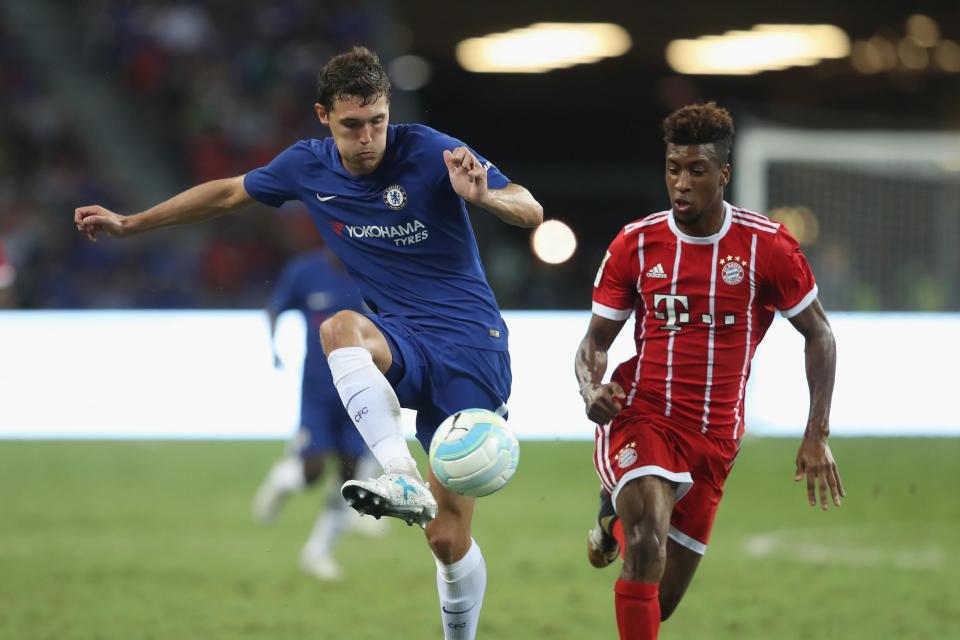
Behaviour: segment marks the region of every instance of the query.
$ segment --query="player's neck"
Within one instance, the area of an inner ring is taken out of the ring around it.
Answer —
[[[696,237],[709,237],[719,232],[723,225],[725,214],[725,207],[722,197],[717,203],[704,212],[695,220],[688,223],[684,223],[674,218],[678,229],[683,233],[689,236]]]

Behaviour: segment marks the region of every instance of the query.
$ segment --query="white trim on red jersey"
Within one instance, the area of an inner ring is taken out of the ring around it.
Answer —
[[[592,313],[609,320],[615,321],[619,321],[628,319],[632,313],[634,309],[615,309],[594,301],[592,304]]]
[[[631,406],[636,395],[641,374],[641,368],[645,343],[644,339],[645,335],[646,306],[644,306],[643,316],[635,320],[640,323],[640,333],[639,338],[640,348],[638,355],[634,378],[632,382],[631,387],[626,399],[626,406]],[[643,277],[645,267],[644,244],[644,233],[638,235],[638,279],[636,285],[638,293],[641,289],[641,281]],[[642,303],[642,295],[637,297]]]
[[[777,233],[777,228],[772,227],[756,223],[750,219],[734,215],[733,220],[734,223],[773,234]]]
[[[611,493],[614,491],[616,484],[616,477],[610,464],[609,447],[609,439],[610,423],[596,426],[595,467],[599,477],[606,490]]]
[[[754,212],[736,207],[732,207],[732,216],[733,222],[744,226],[774,234],[780,229],[781,225],[765,216]]]
[[[668,210],[652,214],[638,221],[625,225],[623,231],[625,236],[639,229],[664,221],[668,216],[672,218],[672,210]]]
[[[712,235],[703,237],[687,235],[680,230],[677,225],[673,215],[669,215],[667,219],[669,227],[676,237],[686,243],[704,245],[717,242],[725,236],[729,229],[732,223],[733,213],[732,207],[728,202],[723,202],[724,208],[724,218],[721,227],[718,232]]]
[[[716,317],[715,299],[716,293],[716,279],[717,269],[713,268],[711,272],[711,281],[709,295],[709,318],[707,364],[704,398],[704,404],[701,431],[703,434],[708,430],[709,424],[710,401],[713,378]],[[713,245],[712,265],[716,265],[718,260],[719,242]]]
[[[734,408],[734,424],[732,437],[735,439],[739,437],[743,420],[741,409],[743,407],[745,388],[750,361],[753,320],[753,303],[756,295],[755,266],[756,250],[758,239],[757,234],[752,234],[751,243],[751,254],[749,270],[749,289],[750,293],[747,308],[747,318],[744,360],[741,372],[737,403]]]
[[[730,205],[734,214],[750,219],[756,222],[765,223],[778,228],[782,225],[779,223],[764,215],[753,211]]]
[[[797,305],[785,310],[779,310],[782,316],[788,319],[794,317],[803,311],[817,298],[818,292],[818,288],[816,284],[814,284],[813,288],[805,295]]]
[[[682,532],[671,524],[667,537],[671,538],[679,544],[702,556],[704,554],[708,546]]]
[[[675,492],[675,503],[680,501],[689,491],[692,487],[694,482],[689,471],[677,472],[668,470],[662,467],[655,465],[647,465],[640,467],[634,468],[623,474],[612,492],[612,502],[616,511],[617,498],[620,492],[627,483],[637,478],[645,476],[655,476],[664,478],[677,484]]]
[[[666,401],[664,414],[665,418],[670,416],[672,408],[672,402],[671,395],[672,391],[673,357],[673,348],[677,331],[671,331],[668,341],[667,350],[667,372],[665,380],[665,397]],[[676,295],[680,261],[683,242],[677,242],[671,287],[671,295]],[[672,222],[673,218],[671,215],[670,219]]]

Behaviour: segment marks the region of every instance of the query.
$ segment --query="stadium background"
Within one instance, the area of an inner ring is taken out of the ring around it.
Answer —
[[[960,203],[960,8],[954,3],[763,3],[661,5],[615,2],[490,2],[474,9],[417,2],[182,2],[7,0],[0,4],[0,301],[4,323],[24,318],[23,311],[259,309],[284,260],[317,240],[303,212],[295,205],[278,211],[257,207],[214,223],[117,242],[87,243],[69,222],[74,206],[96,201],[123,213],[141,209],[198,181],[237,174],[264,163],[295,139],[323,135],[311,110],[317,66],[329,55],[358,42],[378,49],[394,78],[393,120],[424,122],[470,143],[538,197],[548,216],[570,225],[579,244],[569,261],[550,266],[530,252],[530,232],[506,227],[482,214],[473,217],[490,280],[505,310],[585,310],[597,264],[613,232],[625,222],[666,207],[659,122],[673,107],[712,98],[731,109],[741,132],[758,131],[761,151],[776,156],[778,135],[793,132],[821,144],[793,158],[766,158],[740,183],[744,148],[735,148],[733,202],[774,211],[803,239],[829,312],[877,313],[909,323],[924,311],[947,324],[940,348],[899,349],[905,359],[873,366],[887,379],[905,378],[938,392],[874,397],[909,416],[910,405],[948,408],[958,349]],[[318,500],[301,500],[275,531],[256,530],[246,519],[249,496],[277,443],[35,442],[21,436],[0,443],[0,638],[334,637],[422,637],[436,633],[430,563],[417,536],[401,528],[380,548],[349,540],[342,545],[349,580],[331,589],[297,575],[291,558]],[[851,498],[837,514],[809,513],[789,479],[795,440],[751,440],[734,474],[707,563],[664,637],[769,638],[941,638],[960,629],[960,609],[951,594],[960,572],[950,541],[960,526],[956,438],[836,439],[834,446]],[[486,638],[611,638],[611,573],[587,572],[580,555],[596,487],[585,442],[525,443],[522,471],[508,490],[483,505],[478,532],[490,554],[492,578],[481,631]],[[811,65],[749,75],[681,74],[669,66],[663,53],[673,39],[719,34],[764,23],[833,24],[847,33],[850,53]],[[614,22],[627,30],[632,46],[618,57],[537,74],[469,73],[453,54],[460,40],[543,22]],[[24,384],[54,404],[65,394],[58,377],[39,369],[28,378],[0,352],[0,398]],[[410,593],[409,607],[393,601],[374,609],[356,604],[373,582],[384,600],[398,587]],[[42,337],[30,347],[54,369],[77,363]],[[909,342],[911,333],[892,326],[877,351]],[[761,184],[768,201],[741,202]],[[132,366],[115,374],[134,381],[143,373]],[[377,572],[396,566],[396,584]],[[76,382],[103,389],[101,379]]]

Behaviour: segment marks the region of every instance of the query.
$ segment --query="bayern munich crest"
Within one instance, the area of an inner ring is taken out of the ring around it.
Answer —
[[[742,282],[744,278],[744,269],[749,263],[745,260],[741,260],[740,256],[733,256],[729,255],[725,258],[720,258],[721,274],[722,280],[729,285],[736,285]]]
[[[634,443],[630,443],[619,452],[616,457],[619,468],[624,469],[633,465],[638,460],[638,455],[634,447]]]
[[[397,183],[386,188],[383,194],[383,201],[390,209],[397,210],[402,209],[407,203],[407,194],[404,188]]]

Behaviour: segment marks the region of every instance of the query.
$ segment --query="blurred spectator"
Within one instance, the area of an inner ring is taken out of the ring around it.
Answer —
[[[7,261],[2,242],[0,240],[0,309],[13,308],[17,306],[15,286],[16,278],[16,269]]]
[[[218,307],[259,307],[279,266],[300,247],[296,235],[282,231],[298,223],[277,222],[305,215],[298,209],[279,211],[262,208],[211,228],[207,239],[186,238],[175,228],[158,237],[123,245],[107,241],[91,244],[78,237],[68,220],[75,205],[98,201],[122,210],[128,197],[110,184],[90,157],[69,111],[61,105],[17,45],[18,34],[0,19],[0,89],[5,97],[0,113],[0,236],[5,239],[8,273],[17,273],[20,305],[31,308]],[[170,166],[181,167],[184,183],[234,175],[261,165],[298,138],[323,134],[311,108],[317,61],[324,57],[327,43],[369,39],[370,28],[362,3],[324,3],[323,8],[305,0],[287,0],[265,8],[254,2],[156,2],[105,0],[64,5],[84,27],[86,64],[119,78],[120,87],[160,132]],[[233,20],[241,5],[249,20]]]
[[[296,140],[324,136],[312,108],[318,64],[334,52],[356,44],[374,45],[384,8],[379,2],[359,0],[282,0],[266,4],[251,0],[67,0],[49,4],[70,18],[83,45],[72,70],[114,80],[117,89],[154,133],[150,150],[175,169],[182,186],[242,173],[263,165]],[[121,245],[107,240],[92,245],[76,234],[69,222],[74,206],[94,202],[131,214],[130,197],[110,182],[108,168],[95,165],[69,106],[49,92],[42,71],[31,66],[21,42],[24,35],[3,22],[0,14],[0,195],[0,230],[9,263],[16,271],[18,304],[25,308],[192,307],[259,307],[280,264],[303,247],[303,209],[272,210],[258,205],[243,215],[210,225],[204,233],[186,234],[176,229]],[[628,132],[642,163],[627,181],[631,188],[607,195],[562,189],[556,194],[519,174],[516,178],[537,188],[549,216],[568,220],[578,236],[579,250],[567,264],[547,267],[531,256],[526,231],[505,231],[483,214],[474,217],[478,241],[502,308],[589,308],[589,296],[583,293],[603,257],[610,230],[664,207],[660,163],[642,136],[657,138],[653,121]],[[916,264],[895,260],[896,276],[869,264],[861,245],[870,244],[874,261],[887,255],[870,236],[849,230],[856,222],[846,214],[820,248],[809,247],[830,310],[951,309],[957,305],[929,256]],[[670,77],[656,86],[659,101],[668,106],[698,98],[698,84]],[[527,157],[525,136],[515,136],[507,141],[522,148],[515,157]],[[794,166],[783,177],[789,183],[801,182]],[[507,158],[496,155],[502,169],[514,176]],[[896,227],[888,235],[898,241]]]

